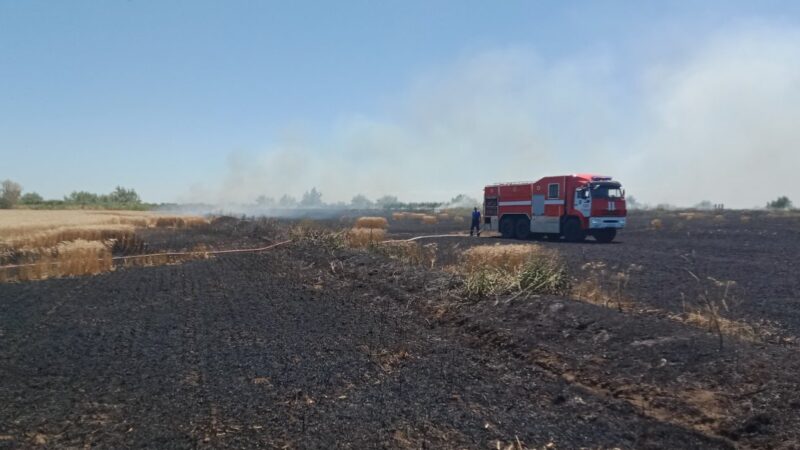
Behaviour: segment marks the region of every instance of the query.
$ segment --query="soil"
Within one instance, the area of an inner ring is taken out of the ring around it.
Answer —
[[[539,448],[792,448],[800,446],[797,346],[791,338],[800,334],[798,278],[790,276],[800,244],[797,217],[761,215],[743,223],[737,213],[687,220],[672,213],[636,214],[615,244],[540,242],[559,251],[576,281],[586,276],[585,262],[604,262],[609,273],[641,265],[630,277],[622,310],[563,297],[527,296],[467,299],[459,294],[459,278],[440,268],[456,261],[460,250],[470,245],[515,242],[491,237],[436,238],[438,258],[434,269],[410,266],[372,251],[335,248],[311,237],[266,252],[225,255],[173,265],[124,268],[98,276],[0,285],[0,448],[99,446],[103,448],[287,447],[312,448],[492,448],[514,446]],[[199,230],[155,231],[141,237],[150,250],[261,246],[285,238],[290,223],[225,219]],[[719,335],[677,319],[708,287],[707,277],[737,281],[725,316],[770,330],[757,339],[726,335],[720,348]],[[393,237],[457,232],[464,224],[390,224]],[[661,230],[650,227],[656,214],[663,220]]]

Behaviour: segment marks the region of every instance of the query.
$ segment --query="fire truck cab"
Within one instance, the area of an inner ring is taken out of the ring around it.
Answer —
[[[484,229],[498,231],[506,238],[526,239],[532,235],[539,237],[546,236],[551,239],[564,237],[568,241],[582,241],[588,236],[605,243],[613,241],[618,229],[624,228],[626,221],[626,205],[622,185],[608,176],[589,174],[545,177],[535,182],[499,183],[486,186],[484,190]]]

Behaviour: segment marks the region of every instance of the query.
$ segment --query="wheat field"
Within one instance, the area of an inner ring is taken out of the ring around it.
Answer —
[[[111,269],[110,258],[113,247],[123,248],[136,241],[135,231],[142,228],[185,228],[208,224],[208,220],[202,217],[169,215],[154,212],[79,210],[0,210],[0,281],[18,281],[75,275],[82,275],[105,272]],[[4,268],[5,265],[26,266],[22,268]]]

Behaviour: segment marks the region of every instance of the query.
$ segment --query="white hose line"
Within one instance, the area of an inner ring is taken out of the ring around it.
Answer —
[[[412,242],[417,240],[433,238],[454,237],[471,237],[470,235],[464,234],[441,234],[439,235],[429,235],[419,236],[408,239],[402,239],[388,240],[379,242],[379,244],[390,243],[408,242]]]
[[[242,249],[217,250],[201,251],[179,252],[173,252],[139,255],[121,256],[113,257],[111,261],[163,256],[177,256],[215,254],[224,254],[237,253],[256,252],[263,251],[282,245],[292,242],[292,240],[288,240],[280,242],[265,247]]]

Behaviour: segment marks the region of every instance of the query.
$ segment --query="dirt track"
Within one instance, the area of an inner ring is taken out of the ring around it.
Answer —
[[[667,319],[663,313],[639,315],[566,299],[541,297],[509,302],[466,302],[453,294],[457,281],[445,273],[404,266],[374,253],[299,244],[267,253],[227,256],[172,266],[126,269],[95,277],[0,285],[0,447],[99,445],[103,447],[329,447],[484,448],[517,442],[540,448],[552,442],[558,447],[685,448],[791,446],[799,444],[796,346],[728,339],[722,352],[713,333]],[[671,289],[679,290],[685,241],[695,248],[724,241],[712,238],[682,239],[683,230],[646,231],[644,218],[613,246],[556,244],[569,260],[602,258],[647,264],[628,294],[670,312]],[[752,256],[764,252],[777,255],[776,268],[790,259],[793,243],[783,239],[772,248],[754,251],[738,266],[735,249],[713,275],[740,274],[736,281],[748,289],[736,311],[748,318],[791,319],[797,282],[760,280],[773,266]],[[234,223],[201,237],[222,246],[235,242],[262,242],[276,229]],[[779,298],[781,308],[749,308],[745,300]],[[196,236],[163,240],[158,246],[192,246]],[[798,322],[780,320],[782,333],[793,334]],[[721,256],[697,250],[694,258],[709,262]],[[704,237],[702,222],[690,230]],[[783,221],[765,228],[780,232]],[[440,242],[443,262],[450,250]],[[652,264],[657,252],[665,263]],[[576,274],[580,263],[570,262]]]

